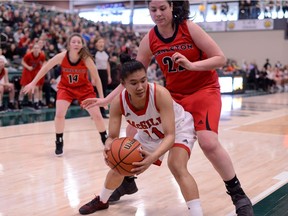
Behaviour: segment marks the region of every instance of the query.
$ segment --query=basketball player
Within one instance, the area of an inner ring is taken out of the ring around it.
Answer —
[[[76,99],[80,102],[87,98],[96,97],[93,87],[88,77],[88,71],[89,71],[101,98],[103,98],[102,86],[97,69],[93,61],[93,58],[90,54],[81,35],[77,33],[73,33],[68,40],[68,49],[56,55],[47,62],[41,69],[31,83],[24,87],[23,93],[28,93],[33,91],[36,84],[46,73],[56,65],[61,65],[61,79],[58,85],[55,120],[56,138],[56,148],[55,152],[56,156],[61,156],[63,153],[63,135],[65,119],[65,116],[70,105],[73,100]],[[100,134],[103,144],[105,143],[107,135],[103,118],[102,118],[99,107],[94,107],[87,110],[92,117]]]
[[[3,103],[3,96],[5,92],[9,92],[9,98],[8,109],[13,110],[15,109],[14,103],[15,91],[14,84],[9,82],[8,71],[7,67],[6,69],[5,66],[5,62],[4,58],[0,58],[0,112],[4,112],[5,111],[5,107]]]
[[[27,52],[24,56],[21,63],[23,67],[23,69],[20,82],[21,86],[21,90],[20,91],[18,100],[19,102],[19,108],[21,109],[23,105],[23,101],[24,97],[23,88],[32,81],[40,70],[43,65],[46,61],[45,53],[41,51],[41,47],[38,43],[34,43],[32,48],[31,51]],[[33,96],[29,95],[29,105],[34,107],[36,110],[39,109],[39,89],[42,84],[44,81],[44,77],[38,81],[34,92],[34,105],[32,102],[32,97]]]
[[[158,84],[147,83],[147,76],[145,67],[141,62],[131,59],[122,65],[121,82],[126,89],[121,92],[119,97],[117,97],[112,101],[110,109],[109,130],[109,136],[105,144],[105,151],[109,150],[113,139],[119,137],[122,115],[125,116],[126,121],[135,128],[137,132],[134,138],[140,142],[144,150],[139,150],[144,156],[144,161],[132,163],[138,167],[131,170],[137,175],[143,173],[152,164],[160,165],[164,154],[169,150],[168,165],[171,171],[180,187],[183,196],[186,202],[188,209],[188,216],[203,216],[197,185],[194,179],[187,169],[187,165],[192,148],[196,138],[195,130],[190,126],[193,125],[193,119],[190,113],[186,112],[180,105],[173,101],[168,90]],[[109,207],[108,199],[116,188],[122,183],[124,177],[111,168],[106,177],[105,183],[100,195],[95,198],[83,206],[79,210],[80,214],[89,214]],[[90,106],[87,100],[83,105],[84,109]]]
[[[171,94],[173,99],[181,105],[188,112],[192,114],[199,144],[204,153],[224,181],[228,194],[230,195],[238,216],[250,216],[254,215],[251,202],[243,190],[237,177],[230,157],[219,141],[218,136],[218,128],[221,111],[221,98],[220,87],[215,69],[223,66],[226,62],[224,54],[212,38],[200,27],[192,21],[189,20],[189,0],[178,1],[166,0],[148,0],[148,7],[150,15],[156,26],[149,31],[141,40],[136,59],[142,62],[146,69],[154,55],[166,80],[166,87]],[[128,191],[130,187],[135,187],[135,182],[124,182],[115,192],[111,197],[114,200],[119,200],[119,195],[124,195]],[[123,89],[120,84],[116,89],[107,96],[103,102],[99,101],[96,105],[105,105]],[[131,129],[126,130],[131,133]]]

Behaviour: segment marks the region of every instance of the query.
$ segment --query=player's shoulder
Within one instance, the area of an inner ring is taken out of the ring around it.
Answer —
[[[164,87],[158,84],[155,83],[153,84],[154,86],[155,91],[154,89],[156,96],[157,99],[158,97],[157,101],[159,99],[163,99],[169,97],[171,97],[169,91]]]

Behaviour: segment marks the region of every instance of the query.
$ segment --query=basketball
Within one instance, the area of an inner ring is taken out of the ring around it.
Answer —
[[[109,167],[114,170],[120,174],[124,176],[132,176],[134,175],[131,171],[135,166],[132,165],[133,162],[139,162],[143,160],[144,159],[139,150],[140,147],[141,149],[141,143],[140,143],[135,139],[127,137],[123,137],[121,138],[117,138],[113,140],[110,150],[107,153],[107,157],[106,161]]]

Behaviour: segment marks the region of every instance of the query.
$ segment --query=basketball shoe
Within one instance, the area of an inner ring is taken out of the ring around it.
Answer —
[[[119,200],[121,196],[122,196],[126,194],[128,195],[136,193],[138,190],[137,186],[134,179],[136,179],[136,177],[132,176],[126,176],[123,181],[121,185],[113,192],[108,201],[110,202],[114,202]]]
[[[231,197],[233,204],[235,205],[236,211],[237,216],[254,216],[254,214],[252,204],[250,200],[246,195],[240,185],[237,185],[237,186],[233,188],[229,188],[229,189],[227,192]]]
[[[93,213],[97,211],[107,209],[109,206],[109,202],[105,203],[104,203],[100,201],[100,197],[98,196],[95,197],[95,198],[86,204],[81,207],[80,206],[79,212],[80,214],[85,215]]]
[[[55,141],[56,147],[55,152],[56,156],[62,156],[63,154],[63,142]]]

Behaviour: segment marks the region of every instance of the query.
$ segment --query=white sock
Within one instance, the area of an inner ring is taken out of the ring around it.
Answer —
[[[191,216],[203,216],[203,213],[200,201],[200,199],[193,199],[195,200],[191,200],[187,202],[186,202],[188,209],[188,215]]]
[[[107,203],[108,200],[114,191],[115,190],[110,190],[104,187],[103,187],[101,192],[100,195],[100,201],[104,203]]]

